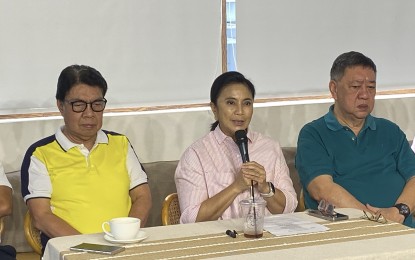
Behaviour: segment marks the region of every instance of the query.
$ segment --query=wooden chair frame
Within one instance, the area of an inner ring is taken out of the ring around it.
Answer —
[[[27,211],[25,215],[24,222],[24,231],[26,240],[34,251],[35,252],[40,255],[42,254],[42,247],[40,237],[40,232],[34,225],[29,211]]]
[[[0,235],[1,237],[4,226],[4,221],[2,216],[0,219]]]
[[[304,193],[303,189],[301,189],[298,203],[297,208],[297,210],[295,211],[301,212],[306,210],[305,205]]]

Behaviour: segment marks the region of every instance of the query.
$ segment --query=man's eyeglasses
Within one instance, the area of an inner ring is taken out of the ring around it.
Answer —
[[[88,105],[89,104],[94,112],[102,112],[105,108],[107,101],[104,97],[102,100],[97,100],[90,102],[86,102],[81,100],[71,101],[66,100],[64,101],[70,104],[71,104],[73,112],[80,113],[85,111]]]
[[[369,212],[363,211],[364,214],[365,215],[360,218],[366,219],[368,220],[377,222],[383,224],[387,224],[388,222],[386,218],[382,215],[379,213],[374,215]]]

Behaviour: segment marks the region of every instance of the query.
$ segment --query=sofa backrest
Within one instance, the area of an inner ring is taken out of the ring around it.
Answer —
[[[146,172],[148,177],[148,181],[150,188],[152,196],[152,208],[147,222],[147,226],[161,226],[161,210],[164,199],[167,195],[176,192],[176,188],[174,178],[175,171],[178,163],[178,161],[159,161],[161,162],[143,163],[143,166]]]
[[[293,183],[293,185],[297,195],[297,200],[300,201],[300,197],[302,186],[298,173],[295,167],[295,165],[296,147],[282,147],[282,150],[287,164],[289,169],[291,179]],[[299,204],[296,211],[299,210]]]
[[[2,237],[2,244],[6,244],[14,246],[18,252],[28,252],[32,251],[31,247],[30,247],[25,238],[23,225],[24,221],[24,217],[27,211],[27,207],[23,200],[21,192],[21,184],[20,171],[16,171],[12,172],[6,173],[6,175],[13,188],[13,208],[12,215],[5,217],[4,222],[5,225]]]

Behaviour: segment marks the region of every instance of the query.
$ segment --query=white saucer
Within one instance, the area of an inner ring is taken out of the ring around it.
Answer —
[[[139,242],[147,238],[148,237],[146,233],[143,231],[139,231],[139,232],[136,237],[137,238],[126,240],[118,240],[106,234],[104,235],[104,239],[112,243],[132,243]]]

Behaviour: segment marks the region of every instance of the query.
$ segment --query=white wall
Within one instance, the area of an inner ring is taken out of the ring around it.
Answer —
[[[106,115],[104,119],[104,129],[115,131],[127,134],[142,162],[148,162],[164,160],[175,160],[179,159],[183,151],[193,142],[208,132],[213,119],[212,113],[207,109],[199,111],[167,112],[160,112],[153,114],[142,113],[135,115]],[[279,141],[282,146],[296,146],[298,132],[304,124],[321,116],[327,112],[332,101],[328,100],[324,103],[301,105],[296,104],[290,105],[276,105],[268,107],[256,107],[254,111],[254,117],[251,125],[253,129],[264,133]],[[5,120],[0,120],[0,159],[3,163],[6,171],[18,170],[25,152],[29,145],[43,137],[53,134],[58,126],[63,123],[61,119],[43,120],[36,119],[32,121],[20,122],[9,122]],[[415,97],[379,99],[378,98],[373,115],[387,118],[397,123],[406,134],[409,140],[413,139],[415,132],[415,124],[411,111],[415,111]]]
[[[254,84],[260,87],[260,95],[276,96],[301,95],[326,92],[326,86],[329,79],[329,69],[336,57],[342,53],[353,50],[361,52],[373,59],[378,68],[377,83],[377,90],[411,88],[415,87],[415,78],[413,77],[415,53],[413,49],[415,38],[415,17],[413,13],[415,6],[415,1],[411,0],[392,1],[388,0],[349,0],[345,1],[319,0],[308,1],[300,0],[238,0],[236,10],[236,21],[237,31],[236,38],[238,69],[254,80]]]
[[[0,0],[0,87],[1,91],[0,114],[21,113],[38,109],[49,109],[55,105],[54,93],[58,75],[63,68],[74,63],[91,65],[99,70],[108,81],[107,108],[122,107],[187,104],[208,102],[209,88],[214,80],[221,72],[221,0],[215,0],[125,0],[121,1],[107,0],[20,0],[16,1]],[[411,0],[352,0],[344,1],[322,0],[307,1],[301,0],[237,0],[236,4],[237,48],[236,52],[237,68],[257,86],[257,97],[295,96],[326,92],[329,69],[336,56],[352,49],[360,51],[372,58],[378,66],[378,90],[389,89],[414,88],[415,53],[413,49],[415,38],[415,17],[413,13],[415,1]]]
[[[107,95],[108,107],[122,107],[188,103],[207,100],[209,91],[204,92],[221,72],[221,0],[177,0],[173,1],[159,0],[124,0],[120,1],[108,0],[65,0],[61,1],[49,0],[20,0],[16,1],[0,0],[0,87],[1,91],[0,114],[37,108],[50,109],[56,102],[54,96],[58,75],[66,66],[74,64],[83,64],[91,66],[100,71],[108,82],[109,88]],[[187,89],[178,93],[178,89]]]

